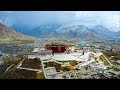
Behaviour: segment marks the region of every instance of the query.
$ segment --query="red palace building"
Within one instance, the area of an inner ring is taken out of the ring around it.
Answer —
[[[52,43],[48,44],[44,47],[47,48],[45,49],[52,50],[53,53],[63,53],[68,50],[71,46],[75,46],[74,45],[70,45],[58,43]]]

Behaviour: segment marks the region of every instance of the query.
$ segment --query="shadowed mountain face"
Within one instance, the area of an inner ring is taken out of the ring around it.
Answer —
[[[33,38],[29,36],[21,34],[22,33],[17,32],[14,30],[8,27],[1,23],[0,24],[0,39],[4,40],[2,39],[7,40],[7,39],[10,40],[32,40]]]

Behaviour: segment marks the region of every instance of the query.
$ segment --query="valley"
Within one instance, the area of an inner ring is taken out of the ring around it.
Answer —
[[[94,79],[92,78],[99,79],[116,78],[120,78],[119,75],[119,71],[117,75],[116,70],[120,71],[119,66],[120,57],[119,59],[120,54],[120,50],[119,46],[120,42],[117,41],[117,42],[113,40],[108,42],[109,41],[87,41],[83,41],[79,39],[61,39],[51,38],[53,39],[48,38],[40,39],[40,38],[34,40],[34,43],[24,44],[0,44],[1,58],[2,64],[0,65],[1,73],[0,78],[3,79],[46,79],[44,78],[51,79]],[[75,48],[72,49],[72,51],[66,51],[62,53],[54,53],[54,55],[52,55],[52,52],[48,50],[44,49],[44,48],[47,43],[51,43],[52,41],[53,45],[55,43],[59,45],[60,43],[64,45],[65,44],[71,44],[75,45]],[[102,57],[96,63],[96,59],[95,58],[99,56],[94,56],[93,57],[94,53],[96,55],[98,54],[99,55],[99,53],[103,53],[106,57],[112,64],[110,65],[105,61],[102,61],[101,63]],[[107,66],[107,67],[111,69],[103,69]],[[111,65],[115,65],[115,67],[112,67]],[[101,72],[104,75],[102,76],[101,77]],[[104,72],[108,72],[108,73],[104,73]],[[110,71],[112,74],[109,73]],[[114,75],[114,76],[112,75],[113,73]],[[115,42],[115,47],[114,45]],[[100,67],[99,65],[100,63]]]
[[[85,11],[63,11],[57,12],[59,11],[24,11],[26,12],[21,11],[17,11],[9,12],[4,11],[0,13],[0,79],[120,79],[120,24],[119,20],[120,16],[118,11],[113,12],[113,11],[109,12],[105,11],[106,12],[90,11],[91,12]]]

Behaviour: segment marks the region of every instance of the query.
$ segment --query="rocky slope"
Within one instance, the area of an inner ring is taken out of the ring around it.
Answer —
[[[29,36],[25,35],[15,31],[15,30],[12,29],[1,23],[0,24],[0,39],[3,40],[32,40],[33,38]]]

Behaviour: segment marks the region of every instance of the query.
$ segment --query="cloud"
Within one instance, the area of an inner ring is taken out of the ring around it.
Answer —
[[[76,14],[76,21],[78,18],[78,21],[87,22],[87,24],[91,25],[90,24],[90,23],[95,25],[99,25],[100,24],[105,26],[112,30],[116,31],[120,30],[120,12],[118,11],[82,11],[80,12],[79,11],[75,12]]]
[[[15,24],[22,24],[20,25],[24,24],[27,25],[31,27],[33,27],[37,26],[41,24],[52,23],[68,24],[72,23],[73,24],[82,24],[88,26],[93,26],[98,25],[100,24],[105,26],[111,29],[111,30],[118,31],[120,26],[120,11],[0,11],[0,19],[7,18],[5,19],[7,23],[5,23],[10,25]]]

